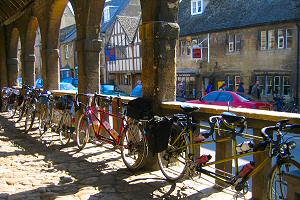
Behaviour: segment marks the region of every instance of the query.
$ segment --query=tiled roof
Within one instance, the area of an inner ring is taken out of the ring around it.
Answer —
[[[140,17],[136,17],[122,16],[117,16],[117,19],[121,25],[125,32],[128,37],[129,41],[132,42],[134,40],[135,34],[139,26],[140,21]]]
[[[182,36],[208,32],[218,31],[226,29],[233,29],[251,26],[256,26],[260,25],[291,21],[300,20],[300,0],[203,0],[208,3],[203,14],[195,15],[191,16],[191,0],[182,0],[179,7],[179,15],[180,35]]]
[[[60,30],[60,41],[62,44],[71,42],[71,41],[75,40],[77,36],[76,26],[75,24],[64,28]]]
[[[111,10],[110,8],[110,13],[111,19],[107,22],[103,22],[103,20],[102,19],[101,30],[102,33],[106,33],[106,32],[114,23],[116,19],[116,16],[123,10],[126,5],[128,5],[129,0],[112,0],[110,1],[105,3],[104,7],[108,6],[112,6]]]

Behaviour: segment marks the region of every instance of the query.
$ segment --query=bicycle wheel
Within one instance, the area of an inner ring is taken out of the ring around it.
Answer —
[[[47,127],[47,112],[45,108],[41,110],[39,114],[39,127],[38,125],[39,129],[40,137],[41,137],[46,133],[48,128]]]
[[[71,135],[70,130],[72,121],[72,117],[71,113],[67,112],[63,114],[60,124],[59,131],[59,135],[60,141],[62,145],[66,145],[69,144],[71,137]]]
[[[34,104],[32,105],[28,108],[27,109],[26,115],[25,126],[25,132],[29,132],[31,129],[33,125],[36,113],[35,106]]]
[[[285,173],[288,173],[295,170],[299,170],[300,168],[300,164],[294,160],[286,160],[281,163],[274,166],[270,175],[269,188],[269,192],[268,196],[269,200],[284,200],[288,199],[288,186],[284,176]]]
[[[139,124],[135,122],[128,124],[127,130],[123,133],[120,143],[121,147],[121,156],[124,163],[128,169],[132,170],[136,170],[142,167],[143,167],[144,164],[148,154],[148,149],[147,142],[145,137],[143,128],[139,126]]]
[[[185,173],[187,167],[187,163],[188,157],[190,150],[187,144],[189,143],[183,134],[182,136],[181,134],[180,138],[170,141],[174,141],[171,144],[169,141],[168,147],[167,149],[157,154],[158,158],[158,161],[160,169],[163,174],[168,180],[173,181],[177,180],[183,177]]]
[[[89,130],[90,130],[88,121],[87,117],[83,114],[79,119],[77,126],[76,135],[76,143],[80,151],[81,150],[85,147],[85,146],[89,139]]]

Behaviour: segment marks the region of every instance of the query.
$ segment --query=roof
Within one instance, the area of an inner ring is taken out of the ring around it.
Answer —
[[[191,0],[182,0],[179,7],[179,24],[181,29],[180,34],[182,36],[191,35],[208,32],[218,31],[226,29],[232,29],[241,28],[249,26],[256,26],[265,24],[269,24],[292,21],[300,20],[300,0],[203,0],[208,3],[203,14],[191,16]]]
[[[0,25],[6,21],[7,20],[21,13],[21,11],[25,9],[31,2],[32,4],[33,0],[4,0],[6,1],[1,0],[0,3]]]
[[[104,33],[108,30],[107,29],[111,27],[114,23],[116,19],[116,17],[125,7],[128,4],[129,0],[110,0],[112,1],[105,2],[104,8],[108,6],[112,6],[110,10],[110,15],[111,19],[107,22],[105,22],[102,20],[101,28],[101,32]]]
[[[128,37],[129,41],[132,42],[134,40],[135,34],[138,29],[141,17],[140,16],[138,17],[120,16],[117,16],[117,19],[121,25],[123,29]]]
[[[75,24],[64,28],[60,30],[60,40],[61,44],[69,43],[70,42],[76,40],[77,34],[76,26]]]

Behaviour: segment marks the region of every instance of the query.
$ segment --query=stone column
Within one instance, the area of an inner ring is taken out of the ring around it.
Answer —
[[[47,49],[46,52],[46,63],[47,61],[46,70],[46,77],[44,81],[45,81],[45,88],[49,90],[55,90],[59,89],[60,74],[59,57],[59,49]]]
[[[23,82],[28,85],[33,86],[34,86],[35,82],[34,65],[35,67],[35,55],[31,54],[24,57],[24,62],[23,67],[24,73],[23,71],[24,77]]]
[[[8,85],[7,74],[6,56],[5,41],[5,32],[3,27],[0,27],[0,87],[3,87]]]
[[[179,25],[176,23],[161,21],[151,21],[147,22],[143,22],[143,23],[140,29],[141,33],[142,47],[142,71],[143,93],[144,97],[152,98],[154,102],[154,108],[159,106],[160,103],[164,101],[174,101],[176,93],[176,56],[175,52],[176,42],[179,36]]]
[[[101,41],[99,40],[90,39],[87,39],[83,40],[77,40],[77,47],[76,45],[77,50],[79,69],[78,68],[79,87],[78,85],[79,92],[86,93],[90,93],[99,92],[100,80],[100,70],[99,55],[101,48]]]
[[[8,86],[14,86],[16,85],[16,81],[18,76],[18,58],[9,58],[7,61],[7,66],[8,82]]]

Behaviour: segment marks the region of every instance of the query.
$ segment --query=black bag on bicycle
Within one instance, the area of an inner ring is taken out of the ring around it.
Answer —
[[[165,117],[158,117],[156,116],[150,120],[147,124],[146,131],[147,135],[148,145],[150,150],[153,154],[161,152],[167,149],[169,140],[170,138],[173,121],[172,119]]]
[[[151,100],[143,98],[138,98],[128,102],[126,115],[131,118],[139,120],[140,119],[151,119],[153,116],[152,104]]]
[[[73,97],[70,95],[64,95],[66,96],[59,97],[56,102],[55,104],[55,108],[59,110],[71,109],[73,104]]]

